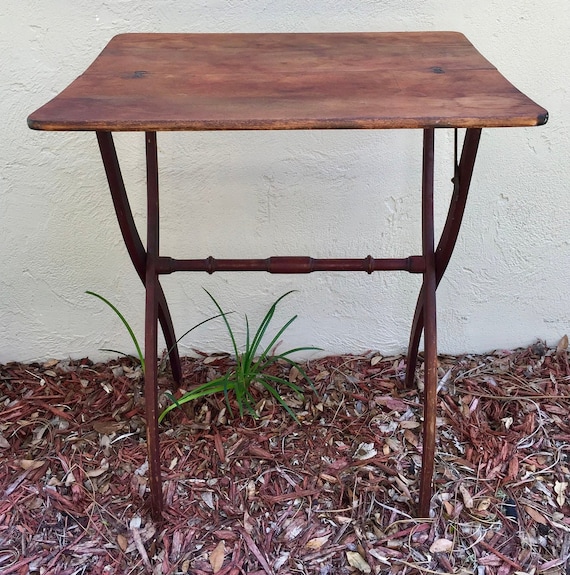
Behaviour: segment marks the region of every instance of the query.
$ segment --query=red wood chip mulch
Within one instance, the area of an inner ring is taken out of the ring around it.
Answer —
[[[539,342],[527,350],[440,358],[440,389],[435,489],[431,519],[415,519],[421,452],[421,394],[403,388],[404,358],[374,355],[326,357],[303,364],[315,385],[302,399],[282,390],[299,423],[260,391],[256,418],[227,409],[223,397],[211,397],[173,411],[161,429],[165,508],[163,524],[152,523],[146,504],[148,497],[145,428],[140,371],[128,358],[97,365],[88,360],[0,365],[0,573],[7,574],[212,574],[225,575],[385,573],[566,574],[570,547],[570,372],[566,338],[553,350]],[[185,389],[227,370],[229,357],[204,356],[183,359]],[[298,374],[284,365],[281,373],[305,386]],[[171,379],[164,373],[160,388],[168,390]]]

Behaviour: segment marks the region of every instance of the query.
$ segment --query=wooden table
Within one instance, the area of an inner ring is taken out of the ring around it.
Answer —
[[[461,34],[450,32],[403,33],[243,34],[125,34],[114,37],[90,67],[61,93],[27,118],[32,130],[95,131],[120,227],[135,269],[146,288],[145,321],[145,392],[152,514],[158,520],[163,506],[157,404],[157,322],[161,324],[169,349],[174,380],[181,381],[181,369],[172,322],[158,276],[176,271],[268,271],[272,273],[306,273],[314,271],[354,271],[403,270],[424,275],[411,330],[406,378],[408,386],[413,384],[420,338],[424,330],[424,423],[419,515],[429,516],[435,453],[437,379],[436,290],[454,249],[466,202],[482,128],[536,126],[547,122],[547,112],[510,84]],[[422,206],[422,254],[403,258],[318,259],[295,256],[276,256],[264,259],[174,259],[159,254],[159,211],[157,131],[324,129],[423,129]],[[142,131],[146,135],[147,187],[147,232],[146,249],[136,229],[112,138],[113,131]],[[452,199],[444,228],[436,248],[433,219],[434,155],[434,129],[454,127],[456,146]],[[466,128],[461,152],[457,153],[457,128]]]

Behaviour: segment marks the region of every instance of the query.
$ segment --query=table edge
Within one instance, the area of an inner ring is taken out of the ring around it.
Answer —
[[[255,131],[278,130],[325,130],[338,129],[342,130],[371,129],[417,129],[440,128],[487,128],[530,127],[540,126],[548,123],[549,115],[547,110],[543,109],[536,117],[523,116],[518,118],[514,117],[503,118],[499,117],[483,120],[479,118],[465,119],[455,122],[444,122],[439,118],[429,121],[422,117],[421,121],[415,118],[404,119],[400,118],[394,119],[333,119],[307,120],[303,119],[283,121],[279,120],[264,120],[238,121],[224,120],[220,121],[210,120],[176,124],[171,121],[130,122],[128,126],[118,122],[103,122],[96,124],[91,122],[83,124],[76,122],[54,122],[35,120],[32,113],[27,119],[29,129],[40,131],[87,132],[105,131],[110,132],[144,132],[167,131]]]

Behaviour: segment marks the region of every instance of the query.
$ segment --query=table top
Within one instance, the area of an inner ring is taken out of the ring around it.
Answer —
[[[347,129],[532,126],[547,122],[548,113],[518,90],[458,32],[397,32],[393,33],[264,33],[242,34],[122,34],[114,37],[87,70],[52,100],[28,117],[30,128],[42,130],[86,130],[119,131],[280,129]]]

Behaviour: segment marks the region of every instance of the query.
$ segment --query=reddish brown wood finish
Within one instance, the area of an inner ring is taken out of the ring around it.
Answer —
[[[122,131],[356,128],[400,128],[530,126],[545,123],[548,113],[515,88],[470,43],[462,34],[451,32],[414,32],[406,33],[244,34],[125,34],[114,37],[93,64],[65,90],[27,119],[32,129]]]
[[[437,354],[436,277],[434,215],[434,155],[435,129],[425,129],[423,144],[422,190],[422,253],[425,264],[422,289],[423,295],[424,343],[424,388],[423,399],[424,403],[423,414],[424,418],[423,431],[422,462],[419,501],[419,516],[429,518],[435,452],[437,401]]]
[[[425,272],[424,258],[420,256],[410,256],[406,258],[374,258],[370,256],[361,259],[349,258],[330,258],[323,259],[306,256],[274,256],[264,259],[219,259],[211,257],[203,259],[190,259],[182,260],[165,257],[159,258],[156,271],[160,274],[168,274],[178,271],[204,271],[210,274],[220,271],[232,272],[241,271],[264,271],[276,274],[303,274],[321,271],[363,271],[370,274],[376,271],[407,271],[411,273],[421,273]]]
[[[159,191],[157,145],[155,132],[150,132],[145,134],[146,146],[147,170],[147,237],[145,287],[146,294],[145,301],[145,410],[147,430],[147,449],[148,453],[151,512],[155,520],[160,521],[163,505],[160,447],[158,423],[158,376],[157,355],[158,333],[157,329],[159,304],[158,294],[161,290],[156,269],[159,255]]]

